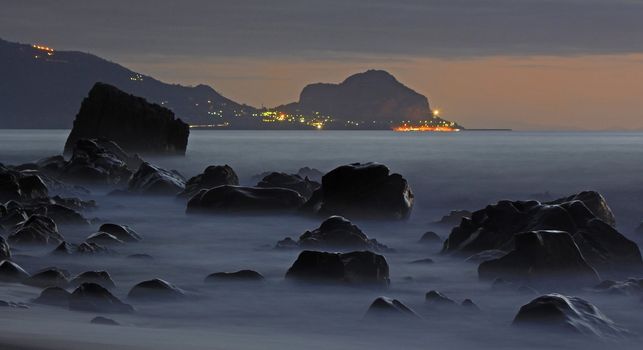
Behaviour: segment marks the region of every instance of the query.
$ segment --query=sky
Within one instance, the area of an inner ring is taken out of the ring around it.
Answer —
[[[340,82],[349,75],[369,69],[384,69],[396,76],[402,83],[427,96],[432,106],[441,110],[443,116],[471,128],[508,128],[532,130],[643,130],[643,0],[371,0],[367,1],[347,0],[128,0],[95,1],[90,0],[3,0],[0,4],[0,38],[27,43],[42,43],[60,50],[77,50],[93,53],[167,82],[194,85],[202,83],[210,85],[225,96],[239,102],[268,107],[295,101],[305,84],[317,82]]]

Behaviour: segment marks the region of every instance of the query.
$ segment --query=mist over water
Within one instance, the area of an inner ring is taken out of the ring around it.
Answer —
[[[603,193],[615,214],[619,231],[641,244],[633,230],[643,218],[643,133],[528,133],[516,132],[398,133],[383,131],[214,131],[192,130],[186,157],[143,158],[167,169],[175,169],[188,178],[201,172],[207,165],[230,164],[245,185],[254,185],[253,176],[266,171],[295,172],[304,165],[326,172],[341,164],[372,161],[383,163],[408,179],[417,200],[410,219],[404,222],[380,222],[352,220],[369,236],[396,250],[385,254],[390,266],[391,286],[388,290],[315,285],[305,286],[285,282],[283,276],[300,252],[272,249],[277,241],[318,227],[322,219],[287,215],[253,216],[219,216],[185,215],[185,202],[172,198],[107,196],[104,191],[93,191],[89,198],[96,200],[99,208],[84,215],[131,226],[144,237],[143,241],[115,248],[121,254],[110,257],[49,257],[48,250],[15,249],[15,261],[31,272],[51,265],[67,269],[74,275],[87,270],[108,270],[117,285],[114,294],[124,300],[130,288],[139,281],[160,277],[187,291],[188,300],[175,303],[132,303],[138,311],[130,315],[107,315],[125,326],[116,328],[88,324],[95,314],[37,305],[25,310],[7,308],[0,313],[0,343],[25,343],[43,348],[67,348],[234,349],[401,348],[474,349],[606,348],[606,342],[511,328],[511,323],[519,307],[538,296],[491,289],[490,283],[478,281],[476,264],[439,254],[440,246],[427,246],[416,243],[424,232],[432,229],[445,239],[451,228],[431,224],[452,209],[478,209],[502,199],[553,199],[590,189]],[[18,164],[61,153],[68,130],[0,130],[0,163]],[[615,341],[622,348],[638,348],[643,334],[642,303],[638,298],[582,291],[573,293],[592,302],[618,324],[634,333],[633,338]],[[399,299],[423,317],[419,322],[368,322],[362,318],[371,302],[380,294]],[[469,297],[482,309],[479,314],[453,310],[435,310],[425,305],[424,293],[436,289],[459,302]],[[265,283],[203,283],[209,273],[253,268],[266,277]],[[39,288],[0,283],[0,299],[18,302],[38,296]],[[78,243],[98,229],[98,225],[83,228],[60,226],[60,230],[69,242]],[[154,260],[126,259],[127,254],[148,253]],[[421,258],[433,258],[434,264],[408,264]],[[538,290],[542,294],[556,290]]]

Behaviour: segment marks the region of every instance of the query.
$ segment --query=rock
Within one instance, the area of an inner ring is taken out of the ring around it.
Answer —
[[[11,252],[10,248],[8,244],[3,237],[0,236],[0,259],[7,259],[11,258]]]
[[[124,303],[114,296],[106,289],[100,285],[95,283],[83,283],[73,291],[69,298],[69,306],[70,310],[107,313],[129,313],[134,311],[134,309],[131,305]]]
[[[296,174],[290,175],[285,173],[273,172],[263,178],[257,185],[257,187],[266,188],[285,188],[293,190],[299,193],[303,198],[310,198],[312,194],[320,185],[319,183],[309,180],[307,177],[303,178]]]
[[[234,272],[219,272],[210,274],[206,277],[205,282],[230,281],[261,281],[265,278],[259,273],[255,271],[251,270],[241,270]]]
[[[439,220],[435,223],[447,226],[456,226],[460,224],[463,218],[471,218],[472,212],[465,210],[452,210],[449,214],[444,216]]]
[[[544,203],[550,205],[569,203],[569,202],[578,201],[582,202],[590,211],[593,215],[600,219],[604,222],[612,226],[615,226],[616,222],[615,218],[604,197],[599,193],[595,191],[585,191],[572,195],[568,197],[558,199],[553,201]]]
[[[638,246],[596,215],[580,200],[565,202],[561,200],[553,201],[559,204],[542,204],[536,201],[502,201],[473,213],[471,218],[464,218],[459,226],[454,228],[443,246],[443,252],[475,254],[487,250],[501,250],[507,252],[513,250],[515,234],[525,232],[547,230],[565,231],[570,234],[586,261],[600,273],[619,273],[623,270],[642,268],[643,264]],[[599,198],[598,194],[591,196],[585,192],[568,198],[581,198],[594,207],[594,211],[609,219],[606,211],[607,205],[597,205],[589,200]]]
[[[490,250],[485,250],[478,253],[472,255],[465,259],[466,262],[477,263],[481,263],[485,261],[499,259],[508,254],[504,251],[495,249]]]
[[[85,241],[86,243],[90,243],[106,246],[121,245],[125,243],[114,236],[108,233],[104,232],[96,232],[87,237]]]
[[[130,181],[128,187],[128,191],[132,193],[150,195],[175,195],[181,192],[185,189],[185,179],[177,172],[175,170],[169,171],[150,164],[144,161],[141,165]]]
[[[128,255],[126,258],[130,259],[143,260],[151,260],[155,259],[150,255],[146,254],[130,254],[132,255]]]
[[[422,237],[420,238],[419,243],[426,244],[437,244],[442,243],[442,240],[438,234],[434,232],[430,231],[425,233],[424,233]]]
[[[99,285],[107,289],[111,289],[116,287],[116,286],[110,275],[107,271],[87,271],[78,275],[71,280],[69,284],[72,286],[78,286],[84,283],[94,283]]]
[[[312,181],[318,182],[319,184],[324,173],[317,169],[308,167],[305,167],[301,168],[297,171],[297,175],[302,178],[307,178]]]
[[[105,325],[118,326],[121,324],[112,319],[100,316],[97,316],[90,321],[91,324]]]
[[[67,288],[69,283],[68,276],[68,272],[54,267],[44,269],[36,273],[22,281],[23,284],[36,287],[44,288],[48,287],[52,287]]]
[[[373,239],[369,239],[355,224],[343,217],[339,216],[331,216],[322,223],[319,228],[312,231],[307,231],[300,236],[298,241],[296,242],[288,238],[277,243],[277,247],[281,248],[298,247],[306,249],[323,249],[356,250],[387,251],[390,249]]]
[[[462,301],[461,306],[471,311],[480,311],[480,308],[470,299],[466,299]]]
[[[406,180],[400,174],[390,174],[389,168],[384,165],[374,163],[354,164],[340,166],[323,176],[321,186],[311,197],[306,204],[305,209],[314,213],[319,213],[323,215],[340,215],[354,218],[359,217],[377,219],[406,219],[410,214],[412,208],[414,196]]]
[[[0,204],[10,200],[20,200],[22,193],[21,195],[20,187],[18,183],[18,177],[16,173],[12,172],[4,166],[0,165]]]
[[[357,251],[343,254],[314,251],[304,251],[299,254],[297,259],[287,272],[285,277],[292,280],[343,283],[358,285],[372,285],[384,287],[388,287],[390,282],[388,264],[383,256],[367,251]]]
[[[259,188],[225,185],[206,190],[202,190],[197,194],[191,198],[187,205],[187,213],[209,212],[211,213],[248,212],[290,212],[295,210],[301,206],[304,202],[304,198],[296,192],[292,190],[279,188]]]
[[[30,274],[17,264],[11,261],[7,260],[3,260],[0,264],[0,282],[19,283],[30,277]]]
[[[0,203],[12,200],[25,200],[44,197],[48,197],[48,190],[42,179],[38,175],[32,174],[26,174],[19,171],[11,170],[0,163]]]
[[[451,306],[456,305],[455,301],[447,297],[438,291],[432,290],[428,292],[427,292],[425,296],[425,300],[428,305],[437,307],[442,306]]]
[[[128,152],[136,152],[149,154],[184,155],[186,150],[189,133],[189,125],[176,118],[170,110],[156,104],[148,103],[145,99],[128,94],[110,85],[102,83],[96,83],[89,92],[89,96],[84,99],[74,122],[72,130],[65,144],[65,153],[69,152],[80,138],[104,138],[115,141]]]
[[[434,260],[430,258],[423,258],[425,259],[420,259],[409,262],[412,264],[433,264],[434,262]]]
[[[577,297],[571,297],[558,294],[549,294],[541,296],[522,306],[513,321],[513,326],[529,326],[555,330],[589,336],[595,336],[603,338],[610,338],[621,337],[629,333],[627,331],[619,327],[592,304],[585,300]]]
[[[514,235],[514,249],[506,255],[498,259],[482,262],[479,266],[478,271],[480,279],[489,279],[501,278],[539,284],[553,284],[557,287],[561,284],[582,286],[596,284],[599,280],[598,274],[585,260],[569,233],[560,231],[534,231]]]
[[[161,279],[154,279],[142,282],[134,286],[130,291],[128,295],[128,299],[143,301],[173,301],[183,299],[185,296],[184,291]]]
[[[42,179],[37,175],[27,175],[22,177],[18,179],[18,183],[20,188],[21,196],[22,199],[30,199],[48,197],[48,189]]]
[[[105,254],[109,255],[114,253],[113,251],[107,248],[95,243],[90,243],[84,242],[79,245],[71,244],[66,242],[62,242],[50,253],[53,255],[67,256],[76,255],[94,255]]]
[[[421,317],[411,309],[398,300],[386,297],[377,297],[372,303],[366,313],[365,318],[372,318],[393,317],[399,317],[416,319],[420,319]]]
[[[237,175],[231,167],[226,164],[222,166],[208,166],[203,173],[189,179],[185,186],[185,190],[178,195],[181,197],[190,198],[199,192],[200,190],[213,188],[218,186],[227,185],[231,185],[235,186],[239,185],[239,180]]]
[[[104,232],[109,234],[115,237],[119,240],[125,242],[136,242],[142,239],[140,235],[135,231],[128,226],[124,225],[120,225],[111,223],[106,223],[101,225],[98,232]]]
[[[595,291],[607,294],[619,295],[638,296],[643,295],[643,279],[630,278],[630,279],[623,281],[618,281],[606,280],[593,287]]]
[[[64,240],[61,234],[59,234],[56,223],[51,219],[43,215],[33,214],[26,220],[18,224],[14,232],[8,237],[8,241],[12,244],[33,245],[37,245],[58,244]]]
[[[67,307],[69,306],[69,300],[71,293],[62,288],[58,287],[48,287],[41,292],[40,296],[33,300],[34,303],[49,305]]]
[[[117,155],[102,147],[99,140],[83,139],[78,139],[73,146],[71,159],[63,166],[61,173],[58,175],[61,179],[92,185],[118,185],[126,183],[130,178],[132,173],[128,167],[126,159],[122,159]]]

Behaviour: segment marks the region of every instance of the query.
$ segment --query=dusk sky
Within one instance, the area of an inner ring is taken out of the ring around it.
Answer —
[[[76,50],[90,52],[168,82],[186,84],[206,83],[230,99],[256,106],[273,106],[297,100],[303,85],[314,82],[338,82],[350,74],[372,68],[387,70],[405,84],[428,97],[432,105],[441,109],[445,118],[455,120],[469,127],[506,127],[520,129],[581,129],[586,130],[643,129],[643,1],[627,0],[475,0],[329,1],[203,0],[89,1],[85,0],[45,1],[4,0],[0,14],[0,38],[11,41],[46,44],[60,50]]]

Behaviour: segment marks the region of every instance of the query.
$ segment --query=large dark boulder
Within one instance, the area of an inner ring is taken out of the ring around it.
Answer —
[[[111,223],[105,223],[100,226],[99,232],[105,232],[111,235],[124,242],[138,242],[143,238],[134,230],[126,225],[122,225]]]
[[[487,250],[499,250],[508,252],[514,249],[514,238],[516,234],[531,231],[552,230],[568,232],[572,237],[586,261],[602,274],[615,272],[625,269],[635,269],[643,267],[643,262],[638,246],[596,215],[581,201],[572,198],[582,198],[594,207],[594,212],[600,212],[602,217],[609,219],[604,209],[607,205],[597,205],[589,200],[596,199],[598,195],[585,194],[568,197],[573,201],[565,202],[560,200],[554,201],[559,204],[542,204],[536,201],[501,201],[473,213],[470,218],[463,218],[459,226],[454,228],[442,247],[444,252],[472,255]]]
[[[514,235],[514,249],[506,255],[498,259],[482,262],[479,266],[478,270],[480,278],[488,280],[499,278],[522,281],[532,284],[549,284],[554,286],[567,285],[581,286],[594,285],[600,280],[596,272],[585,260],[578,247],[569,233],[560,231],[533,231]]]
[[[404,219],[409,216],[413,205],[414,196],[406,180],[400,174],[390,174],[389,168],[382,164],[370,163],[355,163],[348,165],[341,166],[331,171],[322,177],[322,185],[312,196],[306,204],[306,210],[325,215],[340,215],[350,217],[357,217],[377,219]]]
[[[128,186],[128,191],[132,193],[148,195],[175,195],[181,192],[185,189],[185,178],[175,170],[169,171],[148,163],[144,162],[130,180]]]
[[[166,281],[158,278],[141,282],[134,286],[128,293],[128,298],[132,300],[145,301],[176,301],[184,298],[185,294],[182,290]]]
[[[281,188],[261,188],[225,185],[206,190],[202,190],[189,200],[187,207],[187,213],[206,212],[215,213],[238,212],[287,212],[296,210],[305,202],[304,198],[295,191]]]
[[[65,307],[69,307],[69,300],[71,293],[64,289],[60,287],[47,287],[41,291],[41,293],[38,297],[34,299],[34,303],[48,305]]]
[[[595,191],[583,191],[583,192],[545,203],[550,205],[557,204],[562,204],[575,201],[580,201],[598,218],[610,225],[615,226],[616,222],[615,217],[605,199],[601,194]]]
[[[128,152],[136,152],[148,154],[174,154],[185,155],[189,133],[189,126],[179,119],[175,119],[173,112],[156,104],[148,103],[145,99],[128,94],[110,85],[102,83],[96,83],[89,92],[88,96],[84,99],[74,121],[72,130],[65,145],[65,153],[69,153],[79,139],[84,138],[106,138],[116,142]]]
[[[45,197],[48,197],[48,188],[40,176],[26,172],[22,172],[11,169],[0,164],[0,203],[12,200],[26,200]]]
[[[185,185],[185,190],[178,195],[181,197],[190,198],[203,189],[208,189],[219,186],[226,185],[239,185],[239,180],[237,175],[231,167],[226,164],[222,166],[208,166],[203,173],[190,178]]]
[[[287,272],[285,278],[300,281],[325,282],[358,285],[372,285],[384,287],[388,287],[390,282],[389,277],[389,269],[387,261],[383,256],[367,251],[358,251],[347,253],[334,253],[314,251],[302,251]]]
[[[369,239],[359,228],[346,218],[339,216],[331,216],[322,223],[319,228],[311,231],[307,231],[300,236],[298,242],[288,238],[277,243],[277,248],[287,248],[320,249],[359,250],[384,251],[390,250],[386,246],[381,244],[374,239]]]
[[[107,289],[112,289],[116,287],[116,286],[110,275],[107,271],[87,271],[78,275],[71,280],[69,284],[74,287],[79,286],[84,283],[92,283],[97,284]]]
[[[70,145],[70,151],[72,155],[69,161],[64,163],[61,170],[58,174],[51,174],[67,181],[78,183],[94,185],[118,185],[126,183],[132,175],[132,171],[128,167],[127,160],[112,152],[109,149],[102,146],[100,140],[84,139],[77,139],[74,144]]]
[[[577,297],[571,297],[558,294],[551,294],[538,297],[527,304],[521,307],[513,322],[513,326],[527,326],[567,332],[582,335],[595,336],[603,338],[609,338],[620,337],[628,334],[627,331],[619,327],[592,304],[585,300]]]
[[[289,174],[276,172],[272,172],[264,177],[262,180],[257,183],[257,187],[268,188],[285,188],[293,190],[297,192],[305,198],[310,198],[313,192],[320,187],[319,183],[308,179],[307,177],[303,178],[296,174]]]
[[[133,312],[134,308],[132,306],[121,301],[105,288],[98,284],[94,283],[83,283],[73,291],[69,298],[69,307],[71,310],[91,312],[110,313],[126,313]]]
[[[58,244],[64,240],[63,236],[58,231],[56,223],[51,219],[45,216],[35,214],[32,215],[26,220],[17,225],[13,233],[9,235],[8,240],[11,244],[34,245]]]
[[[17,264],[11,261],[7,260],[3,260],[0,264],[0,282],[6,282],[19,283],[30,277],[30,274]]]

